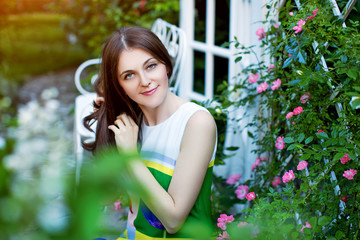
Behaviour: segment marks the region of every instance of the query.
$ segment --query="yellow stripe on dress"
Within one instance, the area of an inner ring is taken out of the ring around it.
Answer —
[[[213,159],[209,164],[208,168],[213,167],[215,162],[215,159]]]
[[[152,168],[161,172],[170,176],[172,176],[174,171],[174,170],[163,165],[159,163],[151,161],[143,160],[145,161],[143,161],[146,166],[150,168]]]
[[[159,163],[151,161],[143,160],[144,163],[147,167],[152,168],[170,176],[172,176],[174,171],[174,170],[163,165]],[[209,164],[208,168],[209,168],[215,165],[214,164],[215,160],[212,160]]]
[[[138,240],[138,239],[141,240],[159,240],[163,239],[180,240],[193,240],[195,239],[185,238],[163,238],[151,237],[141,233],[141,232],[136,231],[135,234],[135,239]],[[125,239],[120,237],[115,240],[123,240]]]

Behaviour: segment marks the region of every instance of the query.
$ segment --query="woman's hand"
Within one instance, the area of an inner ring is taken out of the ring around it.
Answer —
[[[137,146],[138,131],[139,131],[137,124],[134,121],[131,117],[124,113],[119,115],[114,123],[114,125],[109,125],[108,128],[114,132],[116,144],[119,150],[136,150]]]

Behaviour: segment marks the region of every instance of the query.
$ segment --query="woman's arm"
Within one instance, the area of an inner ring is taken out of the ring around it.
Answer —
[[[168,190],[164,190],[141,160],[132,162],[132,168],[137,179],[148,191],[150,196],[146,198],[142,198],[147,206],[162,223],[169,233],[175,233],[180,229],[186,219],[196,200],[200,191],[210,161],[213,154],[214,147],[216,140],[216,126],[213,118],[208,112],[202,111],[198,111],[190,118],[186,126],[181,145],[180,152]]]

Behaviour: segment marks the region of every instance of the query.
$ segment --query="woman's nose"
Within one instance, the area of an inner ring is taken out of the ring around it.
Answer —
[[[151,83],[151,82],[150,78],[147,77],[145,73],[141,74],[140,75],[140,81],[141,85],[146,87],[150,85]]]

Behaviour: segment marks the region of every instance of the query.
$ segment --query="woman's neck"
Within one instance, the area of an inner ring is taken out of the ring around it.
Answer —
[[[148,108],[141,107],[146,125],[151,126],[155,126],[168,119],[181,105],[187,101],[177,96],[171,92],[169,90],[169,92],[164,100],[158,107],[150,109]]]

